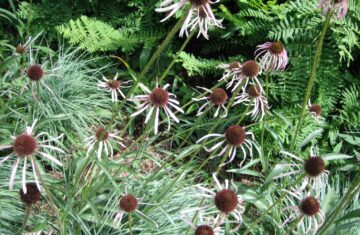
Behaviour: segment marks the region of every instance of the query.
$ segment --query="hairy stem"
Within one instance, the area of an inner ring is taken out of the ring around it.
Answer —
[[[326,17],[320,36],[319,40],[317,44],[316,52],[314,58],[310,72],[310,75],[306,92],[303,102],[301,111],[299,116],[298,121],[294,135],[291,145],[291,149],[294,149],[296,140],[298,134],[303,121],[305,112],[307,105],[307,103],[310,97],[313,85],[313,83],[316,77],[316,72],[318,65],[319,65],[322,51],[324,40],[326,33],[330,25],[331,15],[332,17],[333,12],[329,12]]]
[[[25,215],[24,219],[23,224],[20,230],[17,234],[20,235],[22,234],[26,227],[31,211],[31,205],[25,205]]]

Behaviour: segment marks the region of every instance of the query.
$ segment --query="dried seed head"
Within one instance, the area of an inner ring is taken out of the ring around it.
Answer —
[[[114,89],[118,89],[120,86],[120,81],[116,80],[109,80],[107,83],[109,88]]]
[[[225,133],[225,137],[227,141],[230,145],[237,146],[239,146],[245,142],[246,136],[245,129],[242,127],[237,125],[233,125],[229,127],[228,127]]]
[[[309,157],[309,159],[305,161],[304,167],[305,171],[309,176],[316,177],[320,175],[325,169],[325,165],[324,161],[321,157],[315,156],[317,157]]]
[[[279,54],[284,50],[284,46],[283,43],[279,42],[280,41],[276,41],[272,43],[269,50],[270,50],[271,53],[275,54]]]
[[[211,102],[215,104],[216,105],[223,105],[226,101],[228,98],[227,94],[224,89],[220,88],[215,88],[214,90],[213,88],[211,95],[210,93],[210,98]]]
[[[122,196],[120,200],[120,204],[119,205],[122,210],[126,212],[131,212],[137,209],[138,205],[138,201],[137,200],[133,195],[129,194]]]
[[[239,69],[241,66],[240,62],[236,61],[235,61],[231,63],[230,62],[229,69],[232,70]]]
[[[307,197],[301,202],[301,203],[299,207],[300,211],[304,214],[308,216],[312,216],[318,213],[320,209],[320,205],[319,201],[315,198],[311,196]]]
[[[262,90],[262,89],[259,85],[253,86],[254,85],[250,86],[247,90],[248,95],[253,98],[255,98],[260,97]]]
[[[206,225],[201,225],[197,227],[195,233],[195,235],[213,235],[215,234],[213,230],[210,226]]]
[[[99,141],[103,141],[108,139],[109,138],[109,134],[107,130],[104,128],[98,128],[95,134],[97,140]]]
[[[26,50],[26,48],[20,44],[19,43],[16,47],[16,53],[21,54],[23,54]]]
[[[322,112],[322,110],[321,106],[317,104],[314,104],[310,106],[309,109],[310,112],[315,113],[316,116],[320,116]]]
[[[41,193],[37,187],[36,184],[32,183],[27,183],[26,186],[27,191],[26,195],[23,191],[23,189],[20,189],[19,193],[21,201],[25,204],[27,205],[31,205],[36,203],[36,202],[40,200],[41,196]]]
[[[253,60],[249,60],[244,63],[242,67],[242,72],[246,77],[253,78],[257,76],[259,74],[260,70],[260,66]]]
[[[218,209],[222,212],[227,213],[231,212],[236,209],[236,208],[238,204],[238,199],[237,194],[233,191],[226,189],[224,189],[222,190],[216,194],[215,199],[215,204]]]
[[[27,74],[30,79],[30,80],[35,81],[40,81],[44,74],[43,68],[42,70],[41,66],[37,65],[34,65],[29,68],[28,67]]]
[[[17,157],[25,157],[31,155],[35,152],[37,145],[36,139],[30,135],[26,134],[22,134],[22,135],[17,136],[13,144],[13,149]]]
[[[209,0],[190,0],[191,4],[196,6],[196,7],[205,5],[205,4],[209,3]]]
[[[153,90],[150,95],[150,101],[154,106],[161,107],[165,106],[168,102],[169,98],[169,93],[165,90],[162,88],[157,88]]]

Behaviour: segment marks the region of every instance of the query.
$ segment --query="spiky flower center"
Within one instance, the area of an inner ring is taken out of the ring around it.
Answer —
[[[169,98],[169,94],[165,89],[161,88],[157,88],[153,90],[150,95],[150,101],[154,106],[161,107],[166,106],[168,102]]]
[[[320,209],[320,205],[319,201],[315,198],[311,196],[304,198],[299,207],[299,208],[302,213],[308,216],[312,216],[318,213]]]
[[[19,194],[21,200],[24,204],[29,205],[35,204],[36,202],[40,200],[41,196],[41,192],[38,189],[36,185],[37,184],[31,183],[27,183],[26,186],[27,191],[26,195],[23,191],[23,189],[20,189]]]
[[[244,63],[242,69],[243,74],[247,77],[252,78],[256,77],[259,74],[260,70],[260,66],[253,60],[249,60]]]
[[[246,136],[245,129],[242,127],[237,125],[233,125],[229,127],[228,127],[225,133],[225,137],[227,141],[230,145],[237,146],[239,146],[245,142]]]
[[[312,104],[314,105],[311,105],[309,109],[311,113],[312,112],[315,113],[316,116],[320,116],[322,112],[322,110],[321,106],[317,104]]]
[[[201,225],[197,227],[195,233],[195,235],[213,235],[215,234],[213,230],[210,226],[206,225]]]
[[[109,134],[107,130],[104,128],[98,128],[95,134],[97,140],[99,141],[103,141],[108,139],[109,138]]]
[[[196,7],[205,5],[205,4],[209,3],[209,0],[190,0],[191,4],[196,6]]]
[[[239,69],[241,66],[240,62],[236,61],[235,61],[231,63],[230,62],[229,69],[232,70]]]
[[[284,47],[284,46],[281,42],[277,41],[276,41],[272,43],[269,49],[271,53],[275,54],[279,54],[283,51]]]
[[[41,66],[37,65],[32,65],[34,66],[29,67],[27,71],[27,74],[30,79],[30,80],[35,81],[40,81],[44,74],[43,68],[42,70]]]
[[[108,87],[112,89],[118,89],[120,86],[120,81],[116,80],[109,80],[108,83]]]
[[[320,157],[316,156],[314,157],[308,157],[310,158],[306,160],[304,166],[305,171],[309,176],[316,177],[320,175],[325,169],[325,163],[323,159]]]
[[[213,88],[211,95],[210,93],[210,98],[211,102],[215,104],[216,105],[223,105],[226,101],[228,98],[227,94],[224,89],[220,88],[215,88],[214,90]]]
[[[130,194],[125,194],[127,195],[122,196],[120,200],[120,204],[119,205],[122,210],[126,212],[131,212],[137,209],[138,205],[138,201],[137,200],[134,196]]]
[[[262,89],[259,85],[253,86],[254,85],[250,86],[247,90],[247,92],[250,97],[255,98],[260,97]]]
[[[234,211],[236,208],[238,203],[238,199],[237,194],[233,191],[226,189],[224,189],[222,190],[216,194],[215,199],[215,204],[217,208],[221,211],[225,213],[228,213]]]
[[[26,48],[20,44],[16,46],[16,53],[21,54],[23,54],[25,52]]]
[[[24,157],[32,155],[35,152],[37,145],[36,139],[30,135],[26,134],[22,134],[15,138],[13,145],[13,149],[15,153],[18,157]]]

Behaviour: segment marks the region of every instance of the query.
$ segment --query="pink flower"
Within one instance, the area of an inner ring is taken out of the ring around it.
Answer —
[[[345,17],[347,13],[348,9],[348,1],[346,0],[320,0],[318,5],[321,9],[323,12],[323,14],[327,14],[330,10],[334,11],[336,18],[340,19]]]
[[[284,46],[281,42],[277,41],[273,42],[267,42],[263,44],[257,46],[257,50],[255,52],[256,59],[260,58],[260,64],[262,68],[266,71],[270,71],[283,70],[285,69],[288,63],[288,56]]]

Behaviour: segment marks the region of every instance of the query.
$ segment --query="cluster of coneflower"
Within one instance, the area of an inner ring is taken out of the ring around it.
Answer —
[[[227,117],[229,106],[244,104],[253,109],[248,114],[255,120],[262,120],[269,110],[268,100],[259,77],[263,70],[267,73],[285,70],[288,63],[288,54],[282,42],[274,41],[257,46],[255,53],[255,59],[242,62],[236,61],[218,66],[225,71],[219,82],[227,81],[226,88],[233,92],[234,102],[225,106],[228,99],[228,93],[222,88],[211,89],[200,87],[207,95],[194,101],[206,101],[198,110],[197,117],[215,107],[214,117]],[[54,145],[63,136],[53,137],[44,131],[36,135],[34,131],[37,119],[20,135],[12,136],[13,143],[0,146],[0,150],[7,149],[12,149],[12,153],[1,160],[0,165],[15,156],[10,179],[9,188],[13,189],[16,173],[22,160],[22,178],[20,194],[21,201],[27,206],[36,203],[41,198],[41,188],[38,179],[41,175],[36,162],[35,156],[41,156],[62,167],[61,162],[45,150],[54,151],[65,154],[65,152]],[[299,164],[284,164],[289,167],[297,167],[297,170],[284,173],[275,178],[280,178],[294,174],[304,174],[304,179],[299,188],[287,192],[289,196],[298,200],[298,204],[283,209],[294,211],[285,219],[284,224],[302,216],[299,225],[304,228],[305,233],[316,231],[324,221],[324,214],[321,210],[317,197],[326,184],[329,172],[325,170],[324,160],[312,149],[308,159],[304,160],[288,152],[282,153],[299,162]],[[157,84],[152,90],[141,83],[138,83],[144,94],[128,98],[122,91],[130,81],[120,81],[117,74],[111,79],[103,77],[102,81],[98,81],[98,87],[111,93],[111,102],[117,102],[120,96],[125,100],[129,100],[138,104],[137,111],[130,115],[133,117],[145,113],[145,124],[153,120],[154,133],[157,135],[162,112],[167,116],[168,130],[170,130],[172,120],[178,123],[180,120],[176,117],[175,112],[185,113],[180,107],[175,94],[168,91],[169,83],[162,87]],[[238,194],[236,184],[227,180],[222,185],[215,174],[212,175],[218,189],[208,189],[200,185],[196,186],[200,189],[199,196],[209,201],[206,208],[216,213],[213,219],[200,221],[211,221],[212,224],[206,224],[194,225],[196,235],[215,234],[220,232],[221,226],[230,215],[236,220],[227,221],[241,226],[242,221],[242,215],[245,211],[242,197]],[[198,28],[200,34],[208,39],[208,29],[213,26],[222,27],[221,20],[217,20],[212,11],[211,5],[221,0],[164,0],[157,12],[170,12],[164,20],[168,19],[189,2],[191,5],[180,32],[180,36],[189,34],[189,32]],[[212,152],[225,145],[216,156],[228,154],[229,158],[228,163],[234,160],[239,148],[242,154],[242,161],[240,165],[246,160],[247,152],[253,157],[254,134],[241,126],[237,124],[229,126],[223,134],[212,133],[204,136],[197,141],[197,144],[210,137],[218,138],[218,142],[209,149],[205,147],[205,151]],[[98,127],[93,130],[93,135],[86,139],[87,157],[96,151],[99,161],[105,152],[106,156],[113,156],[113,142],[125,147],[118,132],[113,132],[104,127]],[[119,200],[119,210],[116,214],[115,219],[116,225],[120,223],[124,214],[136,211],[142,214],[138,209],[139,201],[135,196],[126,192]],[[35,93],[34,86],[40,84],[51,90],[43,81],[45,73],[44,68],[31,60],[27,73],[34,99],[39,99]],[[320,0],[319,5],[325,13],[332,10],[338,18],[345,17],[347,10],[347,1]],[[309,103],[309,112],[319,119],[323,109],[318,105]],[[26,183],[26,173],[28,161],[31,165],[34,173],[35,183]],[[17,53],[22,54],[27,50],[26,45],[19,45],[16,49]]]

